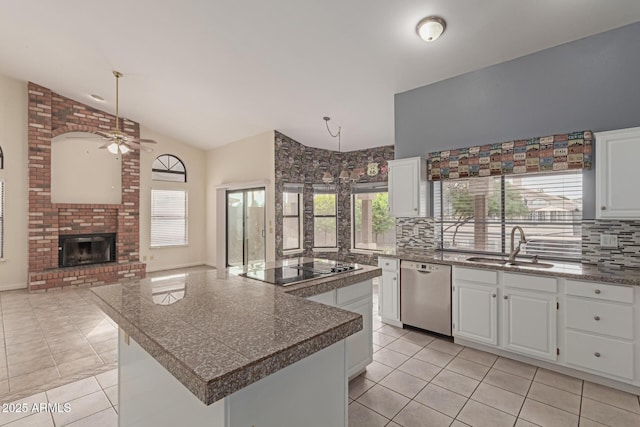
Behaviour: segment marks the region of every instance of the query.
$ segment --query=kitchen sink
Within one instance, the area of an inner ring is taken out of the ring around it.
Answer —
[[[517,267],[538,268],[551,268],[555,265],[549,263],[537,262],[521,260],[516,260],[510,263],[509,260],[504,258],[484,257],[471,257],[466,259],[467,261],[474,262],[489,264],[493,264],[509,266]]]

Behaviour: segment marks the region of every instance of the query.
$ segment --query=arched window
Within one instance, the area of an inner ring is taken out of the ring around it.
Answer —
[[[179,182],[187,182],[187,178],[186,169],[183,162],[175,156],[168,154],[162,154],[155,159],[152,165],[152,180]]]

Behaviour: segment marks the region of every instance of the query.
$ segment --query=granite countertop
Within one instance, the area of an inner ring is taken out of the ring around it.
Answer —
[[[381,269],[363,265],[360,270],[282,287],[238,276],[242,269],[214,270],[157,277],[93,288],[95,302],[128,334],[199,399],[208,405],[353,334],[362,329],[363,320],[361,315],[301,298],[324,292],[380,276]],[[267,267],[294,261],[267,263]]]
[[[542,260],[539,262],[547,262],[553,264],[553,268],[537,268],[494,264],[466,261],[470,257],[475,256],[498,257],[489,255],[478,255],[437,251],[429,252],[405,251],[398,251],[393,254],[383,255],[387,257],[413,261],[462,266],[466,267],[482,269],[508,271],[531,274],[542,276],[561,277],[571,279],[590,281],[596,281],[606,283],[623,285],[640,286],[640,269],[631,268],[627,269],[610,268],[596,265]]]

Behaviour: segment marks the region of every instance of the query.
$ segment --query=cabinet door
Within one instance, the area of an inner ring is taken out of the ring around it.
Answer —
[[[505,288],[503,296],[503,342],[506,349],[540,358],[552,360],[557,360],[557,341],[556,337],[557,317],[557,299],[555,295],[550,295]]]
[[[380,309],[380,315],[383,321],[388,320],[398,322],[400,321],[399,312],[399,289],[398,276],[397,272],[383,270],[380,283],[379,299]]]
[[[361,314],[363,318],[363,329],[355,334],[348,337],[346,341],[347,347],[347,368],[350,379],[359,374],[366,366],[372,362],[373,347],[372,338],[372,302],[371,298],[366,298],[357,302],[341,307],[342,309]]]
[[[389,161],[389,176],[388,180],[389,192],[389,210],[391,215],[397,217],[409,217],[424,216],[427,214],[426,203],[427,198],[426,189],[426,171],[425,160],[420,158],[409,158]]]
[[[453,332],[454,336],[463,338],[486,344],[494,345],[498,345],[497,328],[497,298],[498,290],[497,286],[479,284],[463,282],[456,282],[453,290],[454,312],[454,328]]]
[[[596,218],[611,219],[627,219],[640,217],[640,198],[634,196],[637,192],[635,179],[630,179],[637,168],[637,160],[640,156],[640,127],[629,129],[596,133]]]

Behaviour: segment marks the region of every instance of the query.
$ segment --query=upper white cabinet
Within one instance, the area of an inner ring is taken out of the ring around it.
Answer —
[[[596,171],[596,219],[623,219],[640,218],[640,198],[636,197],[637,190],[634,175],[640,155],[640,127],[628,129],[595,133],[596,155],[595,161]]]
[[[392,160],[388,162],[389,168],[388,188],[389,196],[389,208],[391,216],[400,217],[423,217],[428,215],[428,203],[427,166],[426,159],[418,157],[404,159]]]

